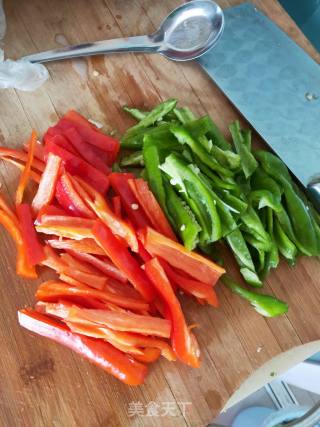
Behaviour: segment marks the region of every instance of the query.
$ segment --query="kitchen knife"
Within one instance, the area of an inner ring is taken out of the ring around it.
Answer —
[[[316,206],[320,211],[320,66],[313,60],[281,30],[252,4],[246,3],[239,6],[224,10],[225,29],[218,44],[207,53],[198,59],[200,64],[219,87],[261,136],[286,164],[291,171],[307,189]]]

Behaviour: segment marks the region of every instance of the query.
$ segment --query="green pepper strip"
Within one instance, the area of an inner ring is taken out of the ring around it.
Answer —
[[[229,126],[229,128],[231,133],[235,148],[240,157],[242,169],[244,173],[246,178],[249,178],[257,168],[258,164],[256,160],[244,142],[243,136],[240,129],[240,125],[238,121],[236,121]]]
[[[201,229],[192,212],[189,207],[176,193],[169,182],[165,178],[164,183],[167,198],[166,199],[167,208],[171,219],[172,217],[172,226],[180,236],[186,248],[191,251],[195,248],[199,241],[199,233]]]
[[[288,311],[288,305],[284,302],[270,295],[260,294],[250,291],[242,287],[229,277],[225,275],[221,279],[223,283],[227,287],[234,293],[238,295],[248,301],[254,308],[258,313],[266,317],[273,317],[281,315]]]
[[[171,178],[170,183],[178,188],[178,191],[188,204],[199,222],[202,228],[200,239],[202,243],[207,243],[219,240],[221,237],[221,222],[214,202],[208,189],[194,172],[188,167],[186,163],[175,154],[167,156],[165,162],[159,167]]]
[[[124,167],[125,166],[144,166],[144,163],[142,151],[137,151],[135,152],[130,154],[122,158],[120,162],[120,166]]]

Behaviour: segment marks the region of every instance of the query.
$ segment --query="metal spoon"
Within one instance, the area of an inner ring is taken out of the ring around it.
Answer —
[[[110,53],[129,52],[159,53],[170,59],[177,61],[184,61],[193,59],[199,57],[216,44],[223,31],[224,25],[224,18],[222,10],[215,2],[207,0],[198,0],[186,3],[173,10],[162,23],[159,29],[154,33],[150,35],[132,37],[101,41],[90,43],[81,44],[34,54],[26,56],[22,59],[37,63]]]

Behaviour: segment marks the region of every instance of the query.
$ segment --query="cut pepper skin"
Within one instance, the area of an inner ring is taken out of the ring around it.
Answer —
[[[145,271],[159,293],[165,302],[172,322],[172,332],[171,337],[173,349],[178,358],[188,365],[196,368],[200,366],[200,351],[196,340],[193,334],[189,330],[186,324],[185,319],[180,304],[164,271],[158,259],[154,258],[145,264]]]
[[[150,190],[148,186],[147,182],[142,179],[131,179],[127,181],[129,185],[137,199],[140,206],[141,206],[148,217],[150,222],[154,229],[155,229],[167,237],[173,239],[171,240],[177,241],[176,237],[165,215],[156,199],[153,194]]]
[[[84,160],[77,156],[62,148],[55,143],[55,137],[48,140],[45,147],[46,153],[52,153],[58,156],[63,160],[66,170],[72,175],[76,175],[80,177],[91,185],[100,192],[104,193],[108,190],[109,186],[109,181],[107,176]]]
[[[80,260],[86,262],[90,264],[102,272],[109,277],[117,280],[123,283],[127,282],[126,276],[113,264],[106,257],[102,258],[95,257],[89,253],[82,253],[82,252],[70,249],[66,249],[68,253],[69,253]],[[104,255],[104,250],[103,253]]]
[[[58,281],[49,281],[40,285],[36,293],[36,299],[41,301],[54,302],[60,299],[72,299],[74,297],[82,299],[89,297],[97,299],[104,302],[109,302],[130,310],[148,310],[149,306],[146,302],[141,299],[125,297],[118,294],[114,294],[105,290],[103,291],[91,288],[89,286],[83,285],[81,288],[70,286],[65,283]]]
[[[16,269],[17,274],[23,277],[32,279],[37,278],[37,274],[35,270],[34,266],[29,265],[27,261],[25,248],[20,229],[16,219],[11,215],[6,212],[2,209],[0,209],[0,224],[2,224],[10,234],[16,245],[17,252]]]
[[[66,137],[61,134],[61,130],[59,129],[55,126],[56,127],[49,128],[46,134],[45,133],[44,139],[45,143],[46,143],[52,139],[56,145],[65,150],[77,156],[79,154]],[[45,148],[45,157],[46,155],[47,150]]]
[[[220,276],[225,273],[224,269],[206,258],[194,252],[191,252],[185,249],[184,246],[177,242],[171,240],[152,229],[148,227],[140,232],[139,236],[147,251],[154,256],[158,256],[166,261],[172,266],[177,268],[185,272],[195,279],[212,286],[216,283]]]
[[[128,332],[133,332],[146,335],[151,335],[169,339],[171,330],[171,323],[166,319],[156,317],[140,315],[128,312],[124,313],[112,311],[86,309],[74,307],[67,314],[67,320],[74,322],[87,322],[96,324],[107,327],[114,330]]]
[[[126,355],[104,341],[78,335],[71,332],[66,326],[47,316],[32,310],[20,310],[18,313],[18,319],[21,326],[33,332],[53,340],[69,348],[87,359],[128,385],[138,385],[143,383],[147,373],[147,367],[141,363]]]
[[[113,210],[116,216],[119,216],[117,217],[122,218],[121,205],[121,200],[120,196],[115,196],[112,198],[112,202]]]
[[[67,118],[64,118],[59,121],[58,126],[61,129],[68,129],[73,126],[81,136],[86,142],[107,152],[108,156],[108,164],[112,165],[116,158],[120,147],[119,141],[112,137],[104,134],[98,130],[95,130],[91,127],[85,125],[79,121]]]
[[[103,173],[107,175],[112,171],[103,161],[93,150],[91,145],[86,142],[85,141],[74,127],[71,127],[63,131],[63,135],[69,140],[72,145],[84,159],[93,166],[99,170]]]
[[[138,201],[132,191],[129,185],[128,181],[134,178],[133,174],[125,173],[111,173],[109,177],[112,188],[121,198],[122,205],[133,225],[138,229],[150,225],[150,222],[145,214],[141,208]]]
[[[101,255],[105,255],[105,251],[96,243],[94,239],[87,239],[85,238],[81,240],[77,240],[65,239],[66,240],[52,239],[48,240],[47,242],[52,248],[64,250],[72,250],[84,254]]]
[[[49,154],[47,161],[46,166],[41,178],[37,192],[32,202],[32,206],[33,210],[37,213],[44,206],[50,203],[54,196],[55,191],[56,183],[58,179],[61,165],[61,160],[59,157],[52,154]]]
[[[27,160],[24,168],[20,177],[19,183],[16,192],[16,205],[21,204],[23,199],[23,195],[26,187],[28,183],[30,176],[31,168],[34,156],[34,151],[37,138],[35,131],[32,131],[32,132],[29,143],[29,148]]]
[[[92,232],[97,242],[105,251],[108,256],[112,261],[125,275],[139,293],[144,297],[147,302],[151,302],[155,296],[155,292],[153,287],[147,276],[133,256],[130,253],[124,244],[120,240],[116,238],[108,227],[104,225],[101,221],[97,221],[94,226]]]
[[[115,215],[111,209],[102,195],[92,187],[87,184],[82,180],[78,178],[72,178],[72,182],[74,183],[75,187],[84,200],[87,204],[95,213],[97,217],[111,229],[114,234],[125,240],[132,250],[136,252],[138,247],[136,235],[134,229],[125,221]]]
[[[217,296],[215,291],[212,286],[193,279],[184,275],[175,269],[171,268],[169,264],[161,260],[160,262],[164,269],[170,281],[174,283],[184,291],[188,294],[205,301],[212,306],[217,308],[219,305]]]
[[[92,210],[88,208],[75,189],[69,175],[67,174],[62,174],[56,185],[56,190],[55,195],[60,205],[67,211],[77,216],[82,216],[93,219],[96,217],[92,211]]]
[[[28,154],[23,151],[21,151],[4,147],[0,147],[0,158],[1,158],[5,159],[10,158],[26,163],[28,158]],[[32,164],[32,168],[37,170],[38,171],[43,172],[45,165],[43,162],[35,158],[33,158]]]
[[[40,263],[44,260],[45,256],[42,245],[40,243],[35,230],[32,217],[32,212],[30,204],[21,204],[17,205],[16,209],[20,224],[22,237],[26,253],[27,260],[29,265],[34,266]]]

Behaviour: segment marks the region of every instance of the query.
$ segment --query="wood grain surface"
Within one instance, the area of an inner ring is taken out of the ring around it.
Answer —
[[[222,288],[218,289],[221,305],[219,310],[199,306],[188,299],[183,300],[188,322],[200,324],[196,332],[203,354],[202,367],[197,370],[163,360],[152,366],[145,385],[135,388],[126,386],[61,346],[27,332],[17,325],[17,309],[33,303],[38,282],[20,280],[15,273],[14,246],[6,233],[1,229],[0,252],[0,426],[185,426],[203,426],[213,418],[236,388],[258,367],[278,353],[320,337],[320,265],[318,259],[301,259],[295,269],[291,269],[284,263],[268,277],[265,289],[289,303],[290,309],[285,317],[267,320],[260,316],[245,303]],[[128,55],[99,57],[75,62],[61,62],[48,65],[50,80],[33,94],[6,89],[0,92],[0,144],[19,148],[34,128],[41,134],[70,108],[76,109],[86,116],[107,124],[106,129],[117,129],[121,132],[133,123],[120,109],[124,103],[146,108],[169,97],[175,97],[199,114],[209,113],[223,131],[227,133],[227,123],[239,117],[238,113],[196,63],[177,64],[155,55]],[[62,42],[75,43],[132,35],[151,33],[170,10],[179,4],[179,0],[90,0],[27,0],[5,0],[8,27],[5,42],[7,56],[15,58],[34,52],[56,47]],[[257,6],[280,26],[313,57],[319,61],[319,56],[275,0],[256,0]],[[128,416],[129,402],[141,402],[143,409],[151,401],[162,407],[170,405],[178,408],[177,416]],[[16,187],[18,173],[13,167],[0,162],[0,177],[3,189],[12,197]],[[240,2],[231,0],[220,0],[221,7],[228,7]],[[230,257],[227,266],[237,276],[235,265]],[[49,277],[49,272],[43,271],[41,279]],[[183,414],[184,401],[187,409]]]

